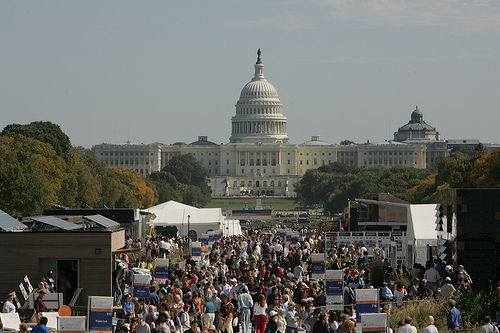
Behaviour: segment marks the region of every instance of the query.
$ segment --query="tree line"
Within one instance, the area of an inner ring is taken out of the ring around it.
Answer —
[[[0,209],[15,217],[33,215],[38,215],[53,204],[74,208],[97,207],[120,208],[148,208],[159,202],[174,200],[192,205],[205,206],[211,199],[211,190],[208,184],[209,172],[190,154],[174,156],[164,168],[145,177],[135,171],[122,168],[109,168],[96,155],[92,150],[72,146],[69,138],[56,123],[38,121],[25,125],[12,124],[5,127],[0,134]]]
[[[390,193],[413,203],[435,203],[438,189],[449,188],[500,188],[500,148],[486,154],[481,144],[474,148],[454,149],[448,157],[440,157],[436,163],[427,169],[419,169],[403,166],[396,166],[389,168],[378,166],[363,168],[346,165],[338,162],[312,170],[308,170],[299,183],[295,184],[295,189],[299,203],[305,205],[319,204],[324,206],[326,212],[333,213],[341,212],[346,206],[348,199],[361,198],[370,199],[374,198],[380,193]]]

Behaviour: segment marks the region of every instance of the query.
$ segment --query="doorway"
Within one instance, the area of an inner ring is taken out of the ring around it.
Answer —
[[[57,279],[56,286],[56,292],[59,292],[63,294],[63,304],[68,305],[72,298],[76,290],[79,286],[79,260],[57,260],[57,270],[56,275]]]

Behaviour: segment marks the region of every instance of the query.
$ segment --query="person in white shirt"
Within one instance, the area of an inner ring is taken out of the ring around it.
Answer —
[[[403,282],[399,281],[401,282],[398,282],[397,286],[393,293],[397,303],[397,306],[401,306],[402,304],[403,299],[407,296],[407,292],[405,288],[404,287]]]
[[[405,325],[404,325],[400,327],[399,326],[398,333],[418,333],[416,327],[414,326],[412,326],[412,318],[410,317],[406,317],[405,320]]]
[[[429,315],[426,319],[427,324],[428,326],[424,328],[423,333],[438,333],[436,326],[434,326],[434,317]]]
[[[13,301],[15,297],[15,293],[14,292],[7,294],[7,298],[3,306],[2,313],[15,313],[16,311],[15,305],[14,305]]]

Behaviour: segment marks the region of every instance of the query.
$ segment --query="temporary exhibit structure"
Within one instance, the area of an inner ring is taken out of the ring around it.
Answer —
[[[414,263],[419,263],[424,265],[426,261],[430,260],[437,255],[438,249],[438,237],[440,232],[436,230],[436,204],[413,204],[408,206],[407,215],[408,213],[407,240],[408,245],[407,252],[407,263],[408,267],[412,267]]]
[[[199,208],[183,204],[172,200],[146,209],[155,216],[148,223],[150,226],[157,227],[173,226],[177,228],[178,235],[187,236],[189,231],[193,239],[198,239],[202,233],[224,229],[224,234],[227,235],[227,232],[234,230],[235,232],[230,234],[241,234],[241,229],[239,226],[239,221],[236,221],[237,227],[233,227],[231,222],[227,227],[221,208]]]

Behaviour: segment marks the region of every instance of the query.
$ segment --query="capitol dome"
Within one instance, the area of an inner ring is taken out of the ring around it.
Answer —
[[[264,77],[263,70],[263,66],[260,56],[260,50],[259,48],[257,61],[255,65],[255,74],[251,81],[244,86],[240,94],[240,98],[236,105],[236,114],[232,119],[232,133],[229,141],[233,143],[244,142],[260,142],[271,143],[276,142],[280,143],[288,141],[286,129],[287,118],[283,116],[282,110],[283,106],[277,92],[276,88]]]
[[[410,121],[406,124],[399,128],[397,132],[394,133],[394,141],[402,141],[416,139],[421,139],[440,140],[440,134],[436,130],[436,128],[426,123],[423,118],[423,113],[419,110],[418,104],[413,112],[412,112]]]

